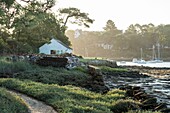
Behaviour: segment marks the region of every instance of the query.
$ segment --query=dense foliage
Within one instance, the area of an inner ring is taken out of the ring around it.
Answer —
[[[27,106],[22,99],[15,95],[13,95],[6,91],[6,89],[0,88],[0,112],[3,113],[12,113],[10,112],[15,113],[29,113],[29,110]]]
[[[73,10],[65,8],[61,12],[57,13],[52,11],[52,8],[56,5],[56,1],[54,0],[23,0],[19,1],[15,0],[1,0],[0,3],[0,52],[1,54],[10,53],[33,53],[38,52],[38,48],[45,43],[49,42],[51,38],[55,38],[61,41],[67,45],[70,46],[71,44],[68,38],[65,34],[67,28],[66,23],[68,22],[63,19],[63,18],[67,13],[72,19],[73,24],[79,20],[78,25],[83,25],[89,27],[89,24],[93,23],[93,20],[89,18],[87,13],[84,13],[80,11],[80,10],[76,8],[72,8]],[[69,20],[69,18],[66,19]]]
[[[153,45],[155,48],[155,50],[158,58],[158,52],[157,48],[159,47],[161,52],[161,58],[165,58],[169,57],[170,43],[170,26],[169,24],[165,25],[160,25],[156,26],[150,23],[150,24],[143,25],[137,24],[132,24],[124,31],[118,29],[115,24],[112,20],[108,20],[105,27],[104,26],[104,31],[84,31],[78,30],[79,34],[78,38],[75,38],[75,31],[69,30],[71,31],[67,31],[67,36],[69,36],[74,50],[75,54],[81,55],[87,57],[93,57],[114,58],[128,58],[132,60],[132,58],[140,58],[140,50],[142,47],[143,51],[143,58],[146,59],[151,59],[152,57]]]

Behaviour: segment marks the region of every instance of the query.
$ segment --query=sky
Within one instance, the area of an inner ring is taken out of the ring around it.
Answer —
[[[105,27],[108,20],[112,20],[115,24],[118,29],[122,30],[126,30],[130,24],[135,24],[137,23],[141,25],[146,24],[153,23],[154,25],[165,24],[170,24],[170,12],[169,14],[170,8],[170,0],[57,0],[57,1],[56,5],[54,9],[62,8],[75,7],[81,10],[81,11],[89,14],[89,17],[95,20],[93,24],[92,24],[90,28],[79,27],[75,25],[68,24],[68,29],[78,29],[89,30],[98,31],[103,30],[103,27]]]

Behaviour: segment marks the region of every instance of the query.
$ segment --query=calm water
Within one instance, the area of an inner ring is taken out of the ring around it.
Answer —
[[[120,66],[140,66],[153,67],[166,68],[170,68],[170,62],[156,63],[150,63],[142,64],[130,62],[120,61],[122,62],[117,62],[117,65]]]

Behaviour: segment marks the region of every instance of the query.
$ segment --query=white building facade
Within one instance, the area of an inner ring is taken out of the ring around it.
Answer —
[[[72,49],[60,41],[56,39],[51,39],[50,43],[49,44],[47,43],[43,45],[39,48],[39,53],[42,54],[48,54],[46,55],[55,54],[61,54],[68,53],[72,53]]]

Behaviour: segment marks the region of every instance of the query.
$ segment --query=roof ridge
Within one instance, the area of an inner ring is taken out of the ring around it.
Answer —
[[[67,48],[72,49],[72,48],[65,44],[61,41],[57,39],[53,38],[50,40],[54,40],[53,39],[57,41],[61,44]]]

